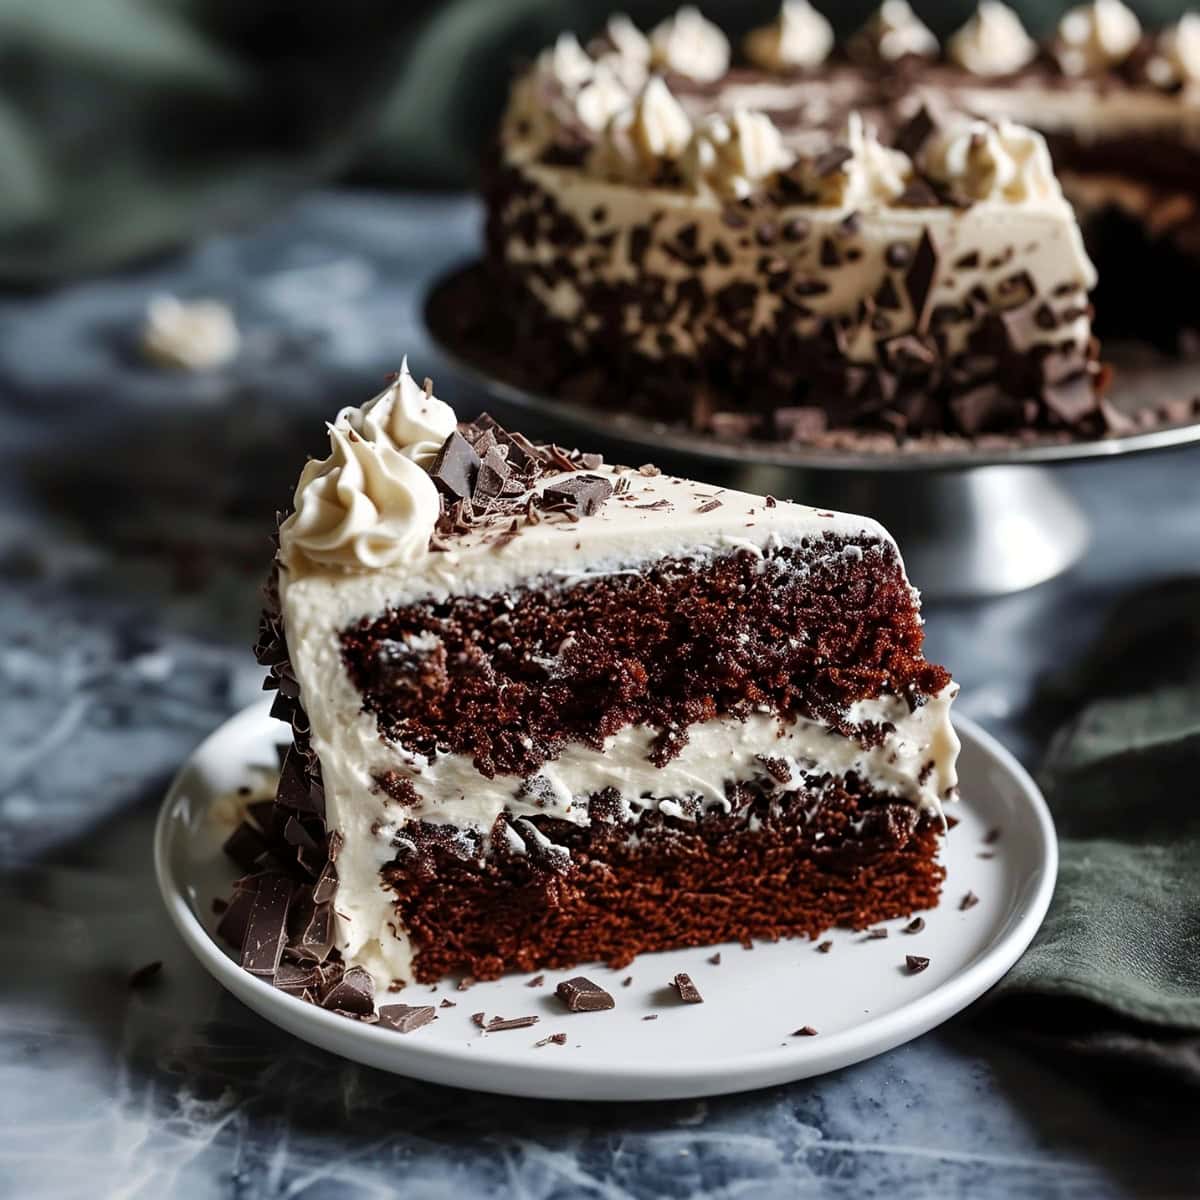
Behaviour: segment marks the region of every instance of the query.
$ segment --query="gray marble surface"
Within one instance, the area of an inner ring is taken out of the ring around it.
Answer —
[[[223,994],[181,947],[159,905],[150,862],[151,824],[166,781],[187,752],[225,717],[259,695],[260,674],[250,655],[271,512],[286,500],[302,454],[322,447],[322,420],[344,402],[361,400],[406,350],[446,397],[469,404],[423,333],[419,301],[427,280],[476,244],[478,212],[466,199],[324,194],[305,199],[266,228],[209,242],[186,256],[44,296],[0,297],[0,851],[4,904],[0,932],[0,1195],[22,1196],[337,1197],[343,1196],[698,1197],[1188,1196],[1199,1193],[1194,1108],[1162,1103],[1148,1088],[1109,1086],[1068,1064],[1034,1056],[969,1014],[907,1046],[832,1076],[763,1092],[701,1102],[609,1107],[502,1100],[419,1084],[351,1065],[291,1040]],[[1118,596],[1195,568],[1200,554],[1200,457],[1185,453],[1063,470],[1096,524],[1094,551],[1071,575],[1022,595],[981,603],[932,604],[927,612],[931,655],[951,664],[964,685],[963,705],[1033,765],[1046,735],[1029,704],[1044,673],[1080,652]],[[139,365],[131,340],[149,295],[165,290],[230,299],[247,338],[237,366],[209,376],[170,375]],[[156,987],[131,992],[129,971],[155,958],[166,964]]]

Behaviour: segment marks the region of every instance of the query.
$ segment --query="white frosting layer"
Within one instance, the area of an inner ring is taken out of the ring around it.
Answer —
[[[1141,26],[1135,14],[1119,0],[1093,0],[1068,11],[1059,21],[1055,51],[1060,66],[1065,74],[1074,76],[1102,72],[1124,61],[1135,48],[1141,38]]]
[[[825,61],[834,46],[834,31],[829,21],[806,0],[783,0],[778,17],[771,25],[753,31],[745,37],[744,46],[747,58],[767,70],[784,71],[816,67]]]
[[[1037,45],[1025,30],[1016,12],[999,0],[982,0],[975,13],[947,42],[947,54],[951,60],[972,73],[981,76],[996,76],[1009,74],[1021,69],[1037,56]]]
[[[331,453],[327,459],[310,461],[304,468],[294,496],[295,511],[280,527],[281,554],[295,569],[300,563],[346,571],[367,571],[423,558],[441,509],[436,489],[425,468],[457,424],[452,410],[414,383],[405,360],[395,383],[361,408],[344,408],[329,429]]]
[[[1188,88],[1194,87],[1200,80],[1200,13],[1188,12],[1176,24],[1162,32],[1157,39],[1156,53],[1147,65],[1147,72],[1154,81],[1161,86],[1170,86],[1180,84]]]

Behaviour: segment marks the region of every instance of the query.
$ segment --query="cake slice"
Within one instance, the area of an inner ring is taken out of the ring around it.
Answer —
[[[299,962],[324,972],[307,990],[314,1000],[336,987],[334,1002],[458,973],[481,978],[592,961],[624,964],[641,952],[754,938],[816,937],[832,925],[862,926],[936,905],[941,883],[942,802],[955,796],[957,741],[947,712],[956,689],[945,669],[924,660],[918,602],[890,536],[875,522],[602,462],[599,456],[532,442],[485,417],[464,425],[404,368],[388,389],[361,408],[344,409],[329,428],[330,457],[307,464],[284,522],[258,652],[292,735],[274,808],[252,831],[274,846],[264,857],[253,838],[234,937],[267,976],[273,963],[257,952],[265,937],[289,983]],[[244,917],[269,878],[274,925],[247,934]],[[287,874],[291,909],[279,917],[279,876]]]

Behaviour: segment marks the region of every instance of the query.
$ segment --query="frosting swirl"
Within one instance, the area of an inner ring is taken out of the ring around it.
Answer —
[[[1180,85],[1190,88],[1200,82],[1200,13],[1189,12],[1181,17],[1177,24],[1161,33],[1157,40],[1154,54],[1147,64],[1147,74],[1157,86],[1169,87]]]
[[[729,43],[722,31],[706,19],[693,5],[686,5],[653,29],[649,37],[653,65],[701,82],[711,82],[723,76],[728,69],[730,56]]]
[[[620,112],[610,121],[588,160],[589,170],[603,177],[632,182],[653,180],[664,162],[677,160],[683,153],[693,133],[690,120],[661,77],[653,76],[643,89],[632,107]]]
[[[802,182],[806,192],[820,205],[859,207],[892,202],[904,191],[912,175],[912,162],[906,154],[881,144],[873,127],[867,125],[858,112],[850,113],[842,139],[830,151],[841,150],[845,156],[830,169],[825,154],[808,161],[802,171]]]
[[[594,38],[588,48],[597,64],[609,70],[629,92],[634,93],[645,83],[651,63],[651,45],[644,33],[625,14],[614,14],[608,18],[603,33]]]
[[[1037,53],[1037,45],[1025,30],[1016,12],[999,0],[981,0],[975,13],[947,42],[947,52],[951,60],[966,70],[978,76],[1000,76],[1014,73],[1031,62]]]
[[[773,24],[753,31],[746,36],[744,46],[747,57],[765,70],[779,71],[818,66],[827,58],[834,45],[834,33],[830,22],[806,0],[783,0],[778,17]]]
[[[1061,193],[1044,139],[1035,131],[1008,121],[993,123],[966,118],[934,133],[923,145],[919,157],[919,167],[932,180],[955,188],[972,201],[1000,201],[1019,203],[1059,197]]]
[[[910,56],[929,58],[936,56],[939,49],[937,39],[929,28],[916,16],[907,0],[885,0],[871,18],[847,43],[847,50],[851,57],[861,62],[893,63]]]
[[[1059,22],[1054,52],[1063,74],[1074,76],[1102,72],[1123,62],[1137,46],[1141,36],[1141,27],[1136,15],[1119,0],[1093,0],[1068,11]]]
[[[330,456],[306,463],[294,495],[294,511],[280,526],[280,547],[290,567],[298,558],[312,564],[349,571],[377,569],[419,559],[425,554],[441,510],[437,490],[425,468],[457,424],[452,409],[415,384],[405,361],[394,384],[361,408],[344,408],[329,428]]]
[[[756,182],[791,165],[793,159],[771,119],[762,112],[736,110],[729,114],[712,114],[695,131],[680,164],[685,176],[697,187],[706,187],[720,194],[741,198],[751,193]]]

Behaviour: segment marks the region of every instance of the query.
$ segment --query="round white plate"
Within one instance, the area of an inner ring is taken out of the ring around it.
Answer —
[[[863,1060],[915,1038],[964,1008],[1000,979],[1029,944],[1047,911],[1057,872],[1057,849],[1051,817],[1034,782],[1007,751],[966,717],[954,720],[963,743],[960,771],[964,801],[951,810],[960,822],[949,834],[944,855],[948,873],[941,907],[924,915],[926,928],[917,935],[903,933],[904,921],[890,922],[886,940],[835,930],[829,954],[804,941],[757,943],[748,951],[736,944],[644,955],[623,971],[590,965],[571,972],[547,972],[544,987],[529,988],[526,974],[457,991],[453,981],[407,988],[395,1001],[418,1005],[452,1000],[432,1024],[405,1035],[336,1016],[281,992],[241,970],[213,935],[212,899],[227,894],[237,871],[219,850],[234,818],[231,803],[213,803],[276,764],[275,746],[287,733],[262,704],[252,706],[223,725],[194,752],[167,792],[155,831],[155,865],[166,908],[189,947],[222,985],[266,1019],[326,1050],[377,1068],[449,1085],[522,1096],[587,1100],[639,1100],[695,1097],[744,1090],[809,1077]],[[553,993],[557,980],[581,972],[613,992],[616,1009],[597,1013],[569,1013]],[[481,1009],[490,1017],[539,1016],[532,1028],[484,1034],[470,1018]],[[683,1005],[668,985],[677,972],[689,972],[705,1003]],[[913,975],[904,965],[908,954],[929,957],[928,969]],[[560,1031],[568,1036],[565,1045],[533,1043]],[[789,1036],[806,1024],[818,1030],[816,1036]],[[979,902],[964,911],[959,905],[969,891]],[[708,960],[719,949],[720,965]]]

